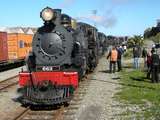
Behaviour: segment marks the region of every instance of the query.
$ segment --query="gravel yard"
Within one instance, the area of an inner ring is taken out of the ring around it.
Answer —
[[[120,80],[118,73],[113,74],[107,73],[106,69],[108,69],[108,64],[106,59],[105,58],[101,58],[103,59],[100,59],[99,64],[96,70],[95,69],[95,73],[89,77],[89,80],[91,80],[90,84],[89,84],[87,92],[84,98],[81,103],[79,108],[75,114],[73,118],[75,120],[103,120],[118,119],[118,114],[120,114],[121,108],[122,107],[116,107],[119,105],[118,101],[117,103],[113,97],[113,95],[119,91],[121,86],[118,83],[119,78]]]
[[[18,87],[18,85],[16,85],[11,87],[10,87],[4,90],[0,91],[0,120],[13,120],[13,119],[18,113],[17,113],[19,110],[19,113],[23,110],[24,110],[19,103],[15,103],[12,99],[16,97],[17,95],[16,91]],[[0,81],[2,81],[11,77],[18,75],[18,74],[21,70],[22,67],[17,68],[6,71],[2,72],[0,72]]]
[[[0,120],[13,120],[13,118],[19,114],[19,112],[20,114],[22,110],[24,110],[19,103],[13,101],[12,99],[16,97],[16,90],[18,86],[14,86],[12,87],[11,87],[7,89],[4,90],[6,91],[1,91],[0,94]]]

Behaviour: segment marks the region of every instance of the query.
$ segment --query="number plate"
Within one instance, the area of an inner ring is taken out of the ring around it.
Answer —
[[[40,71],[56,71],[60,70],[60,67],[58,66],[41,66],[37,67],[37,70]]]

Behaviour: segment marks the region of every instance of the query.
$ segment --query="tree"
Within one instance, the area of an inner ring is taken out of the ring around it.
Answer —
[[[133,37],[129,38],[128,43],[127,43],[129,47],[132,47],[136,45],[141,46],[145,45],[144,44],[144,40],[142,36],[140,35],[134,35]]]
[[[151,32],[152,28],[147,28],[144,32],[144,38],[149,38],[151,36]]]
[[[160,33],[157,34],[157,35],[151,38],[155,43],[160,43]]]

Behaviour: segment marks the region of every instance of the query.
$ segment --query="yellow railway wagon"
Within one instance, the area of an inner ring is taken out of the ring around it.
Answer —
[[[32,41],[33,35],[31,34],[15,33],[8,33],[8,54],[9,60],[23,59],[28,55],[29,51],[33,50],[32,49],[31,47],[32,45]]]

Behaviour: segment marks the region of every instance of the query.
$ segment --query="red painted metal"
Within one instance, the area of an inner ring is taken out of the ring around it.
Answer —
[[[76,72],[34,72],[30,73],[26,72],[21,72],[19,75],[19,85],[22,87],[30,85],[31,81],[31,77],[34,85],[39,85],[37,84],[44,82],[42,81],[48,80],[52,82],[52,84],[59,86],[68,85],[70,85],[74,87],[75,88],[79,87],[78,86],[78,73]]]

